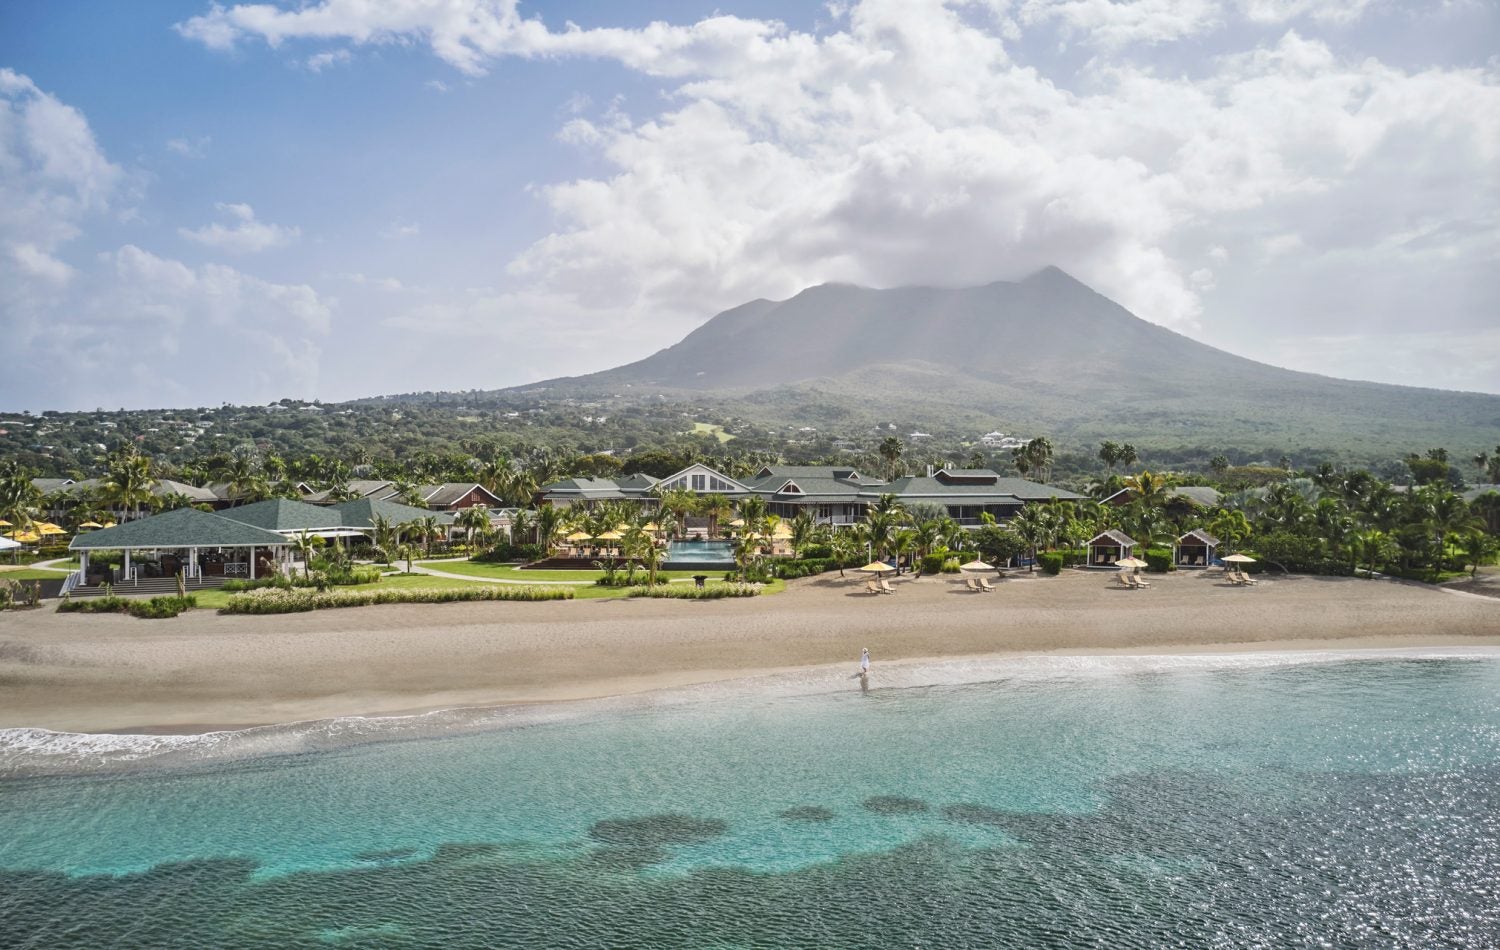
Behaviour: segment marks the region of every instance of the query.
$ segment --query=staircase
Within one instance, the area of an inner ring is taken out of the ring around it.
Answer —
[[[176,579],[172,577],[140,578],[136,583],[124,582],[114,585],[112,590],[107,591],[104,585],[86,586],[80,585],[73,588],[70,594],[71,598],[83,598],[103,596],[107,593],[112,593],[117,596],[151,596],[176,595],[178,590]],[[186,590],[190,594],[196,591],[220,588],[226,579],[221,577],[206,577],[186,580]]]

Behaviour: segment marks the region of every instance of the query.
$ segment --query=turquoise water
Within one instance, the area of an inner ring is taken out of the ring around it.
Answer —
[[[763,700],[748,695],[573,721],[172,770],[0,781],[0,944],[11,946],[837,946],[1500,946],[1500,659],[1382,661],[1036,677],[980,684]]]

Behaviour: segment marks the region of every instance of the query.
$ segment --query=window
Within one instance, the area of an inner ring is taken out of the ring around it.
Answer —
[[[707,478],[704,474],[699,473],[691,475],[692,483],[692,489],[695,491],[702,491],[705,489]]]

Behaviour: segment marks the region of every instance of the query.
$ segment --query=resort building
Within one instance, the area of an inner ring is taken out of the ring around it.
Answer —
[[[1000,522],[1013,516],[1029,503],[1082,499],[1077,493],[982,469],[942,469],[923,476],[906,476],[889,481],[864,474],[851,466],[765,466],[749,479],[737,480],[700,463],[660,480],[638,473],[618,479],[596,478],[567,479],[544,486],[540,493],[542,503],[562,506],[624,500],[655,506],[660,492],[682,489],[700,495],[719,494],[734,502],[754,495],[766,500],[768,512],[787,520],[807,511],[818,524],[851,525],[859,522],[883,495],[893,495],[905,505],[926,503],[938,505],[963,526],[979,526],[987,513]]]

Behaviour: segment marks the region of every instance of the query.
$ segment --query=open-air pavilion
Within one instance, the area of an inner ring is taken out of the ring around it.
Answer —
[[[1179,568],[1205,568],[1213,563],[1219,540],[1201,529],[1194,529],[1179,537],[1174,544],[1174,562]]]
[[[130,583],[141,575],[171,577],[180,572],[188,579],[200,580],[206,577],[239,577],[251,579],[271,573],[279,561],[284,560],[291,541],[279,533],[192,508],[183,508],[75,536],[68,548],[79,553],[81,578],[89,578],[89,555],[95,551],[123,551],[122,582]]]
[[[1130,557],[1137,542],[1121,532],[1113,529],[1109,529],[1100,533],[1087,543],[1087,566],[1099,568],[1113,567],[1119,559]]]

